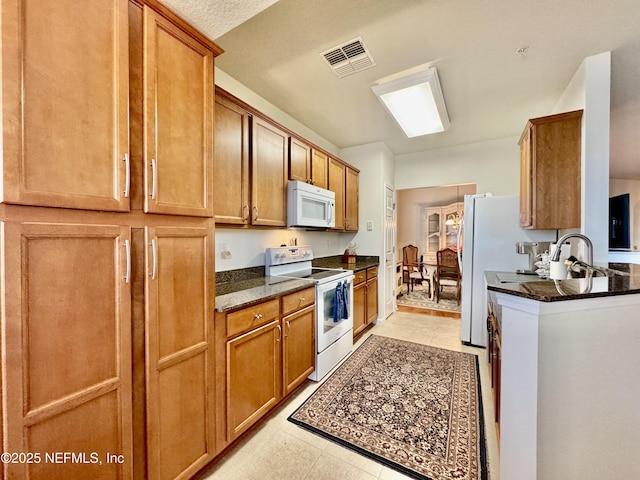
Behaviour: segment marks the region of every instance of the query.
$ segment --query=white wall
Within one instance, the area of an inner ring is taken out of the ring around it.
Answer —
[[[394,187],[394,156],[384,143],[374,143],[347,148],[340,151],[340,158],[360,170],[359,181],[359,231],[349,240],[357,244],[357,254],[362,255],[374,255],[380,257],[380,264],[378,282],[378,304],[379,318],[384,318],[384,305],[387,280],[384,273],[385,259],[384,231],[385,225],[385,184]],[[367,231],[367,221],[373,222],[373,231]]]
[[[395,180],[396,190],[456,184],[476,183],[478,193],[490,192],[496,195],[519,195],[519,156],[518,137],[506,137],[506,138],[402,155],[396,157]]]
[[[264,265],[264,252],[266,247],[275,247],[282,244],[289,245],[292,238],[297,238],[297,245],[312,245],[315,258],[340,254],[346,249],[346,241],[341,240],[342,234],[335,232],[315,232],[302,229],[261,229],[253,228],[249,229],[227,228],[217,226],[215,233],[215,268],[216,272]],[[232,254],[230,259],[222,258],[221,252],[225,249]]]
[[[608,221],[610,102],[611,68],[611,52],[606,52],[588,57],[582,63],[554,108],[553,113],[583,109],[581,158],[582,164],[581,193],[581,232],[593,241],[593,255],[595,263],[606,263],[608,259]]]

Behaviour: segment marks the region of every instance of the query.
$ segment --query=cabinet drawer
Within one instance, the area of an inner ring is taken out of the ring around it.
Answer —
[[[369,280],[377,277],[378,268],[377,266],[375,267],[371,267],[367,269],[366,274],[366,279]]]
[[[282,296],[282,312],[283,316],[295,311],[311,305],[315,303],[315,287],[305,289]]]
[[[354,285],[357,285],[364,282],[367,278],[367,274],[366,270],[362,270],[364,271],[354,272],[355,277],[354,281]]]
[[[234,336],[265,324],[278,317],[279,311],[279,303],[278,299],[274,299],[234,312],[227,314],[227,337],[230,338]]]

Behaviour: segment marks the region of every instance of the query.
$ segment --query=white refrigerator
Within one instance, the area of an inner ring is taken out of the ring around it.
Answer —
[[[486,322],[487,312],[487,295],[484,276],[484,270],[514,272],[518,269],[526,269],[530,266],[528,256],[516,252],[516,241],[556,241],[557,230],[531,230],[521,229],[519,225],[519,196],[491,196],[491,194],[478,194],[464,196],[464,213],[460,236],[462,245],[461,258],[462,277],[461,328],[461,342],[476,346],[486,346],[487,342]]]

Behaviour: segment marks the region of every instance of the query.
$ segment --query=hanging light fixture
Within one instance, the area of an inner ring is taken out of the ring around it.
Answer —
[[[456,186],[456,212],[448,215],[444,225],[451,226],[457,229],[460,225],[462,221],[462,217],[460,215],[458,211],[458,207],[457,203],[459,203],[459,185]]]

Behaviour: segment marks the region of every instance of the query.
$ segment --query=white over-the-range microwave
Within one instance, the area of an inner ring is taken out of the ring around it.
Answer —
[[[331,191],[301,181],[291,180],[288,184],[288,206],[287,225],[291,227],[335,228],[335,193]]]

